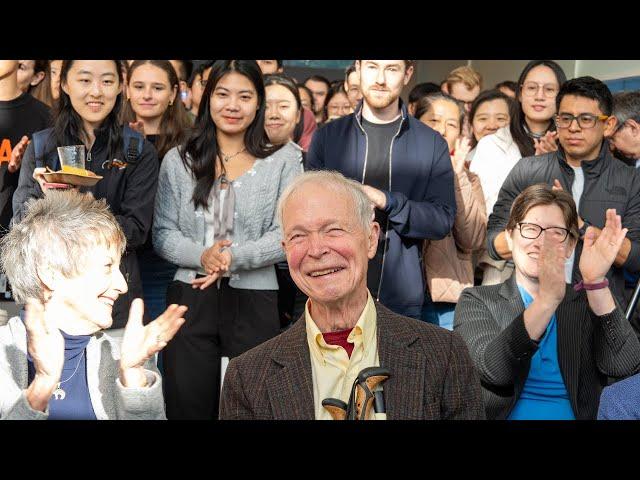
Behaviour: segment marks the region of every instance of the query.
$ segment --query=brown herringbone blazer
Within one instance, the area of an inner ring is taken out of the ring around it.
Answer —
[[[388,419],[430,420],[449,419],[485,419],[480,382],[465,344],[458,334],[420,321],[397,315],[376,302],[379,352],[380,365],[390,369],[391,377],[384,383],[384,394]],[[274,338],[231,360],[226,371],[220,402],[220,418],[244,420],[314,420],[314,405],[310,354],[307,342],[304,316],[288,330]]]

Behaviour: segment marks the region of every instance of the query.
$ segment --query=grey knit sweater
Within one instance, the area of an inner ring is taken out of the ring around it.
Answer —
[[[286,257],[281,246],[282,236],[276,213],[277,202],[284,189],[294,177],[302,173],[302,150],[291,141],[266,159],[257,159],[253,167],[232,183],[236,198],[235,203],[230,286],[234,288],[262,290],[278,290],[278,284],[273,265]],[[193,280],[201,267],[200,258],[205,249],[211,246],[205,244],[205,213],[202,207],[195,208],[192,199],[193,192],[196,182],[190,171],[186,169],[175,146],[166,154],[161,166],[156,197],[152,235],[155,251],[162,257],[178,266],[174,279],[189,283]]]
[[[119,380],[119,365],[120,353],[119,344],[102,331],[92,336],[86,348],[86,368],[88,388],[92,407],[98,420],[114,419],[125,420],[166,420],[162,387],[162,381],[153,357],[145,363],[145,374],[150,386],[142,388],[125,388]],[[34,410],[26,400],[25,390],[28,386],[27,335],[25,325],[19,317],[12,317],[8,323],[0,328],[0,419],[35,420],[46,420],[49,416],[49,407],[43,412]]]

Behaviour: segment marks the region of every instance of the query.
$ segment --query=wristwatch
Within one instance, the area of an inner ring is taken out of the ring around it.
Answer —
[[[583,219],[583,225],[578,231],[581,239],[582,238],[583,238],[585,234],[588,227],[588,226],[592,226],[591,225],[588,221]]]

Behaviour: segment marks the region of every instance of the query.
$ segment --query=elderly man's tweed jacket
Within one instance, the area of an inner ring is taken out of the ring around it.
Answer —
[[[465,344],[457,334],[432,325],[395,314],[376,302],[377,320],[377,331],[380,365],[389,369],[392,376],[383,384],[387,419],[433,420],[446,419],[484,419],[480,383]],[[314,406],[311,363],[303,315],[290,329],[278,336],[231,360],[227,369],[221,396],[220,418],[245,420],[258,419],[314,420]]]

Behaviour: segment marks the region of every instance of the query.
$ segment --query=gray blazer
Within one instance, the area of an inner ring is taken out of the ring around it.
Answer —
[[[147,362],[145,371],[150,387],[138,388],[124,388],[119,379],[119,348],[116,342],[106,334],[99,332],[91,338],[86,348],[87,381],[93,410],[98,420],[114,419],[125,420],[166,420],[161,378],[152,358]],[[24,391],[28,386],[27,339],[25,326],[19,317],[13,317],[8,323],[0,328],[0,419],[35,420],[46,420],[49,415],[49,408],[44,412],[32,409],[27,400]]]
[[[286,259],[281,244],[282,237],[276,214],[277,202],[284,188],[302,171],[302,150],[291,141],[266,159],[258,159],[250,170],[233,182],[236,196],[235,207],[230,286],[236,288],[262,290],[278,290],[278,285],[273,264]],[[192,196],[196,182],[190,171],[186,169],[175,146],[166,154],[161,165],[155,207],[152,235],[155,251],[162,257],[179,267],[174,278],[190,284],[201,267],[200,258],[205,249],[211,246],[205,243],[205,218],[203,207],[194,208]]]
[[[464,342],[457,334],[430,324],[395,314],[376,301],[378,346],[380,365],[389,369],[392,376],[384,383],[384,395],[388,420],[469,420],[484,419],[484,414],[479,380]],[[295,324],[282,334],[230,360],[224,379],[220,402],[220,419],[235,420],[311,420],[315,419],[311,360],[303,315]]]
[[[467,344],[482,383],[487,419],[505,419],[509,415],[521,393],[528,375],[532,357],[538,349],[537,343],[530,339],[524,325],[524,305],[516,283],[515,272],[506,282],[496,285],[468,288],[463,291],[455,310],[454,331],[460,334]],[[640,371],[640,343],[619,307],[611,313],[603,316],[597,316],[589,309],[585,291],[576,293],[568,284],[565,297],[556,311],[558,334],[558,355],[559,365],[576,419],[595,419],[601,391],[607,384],[607,377],[622,378]]]

